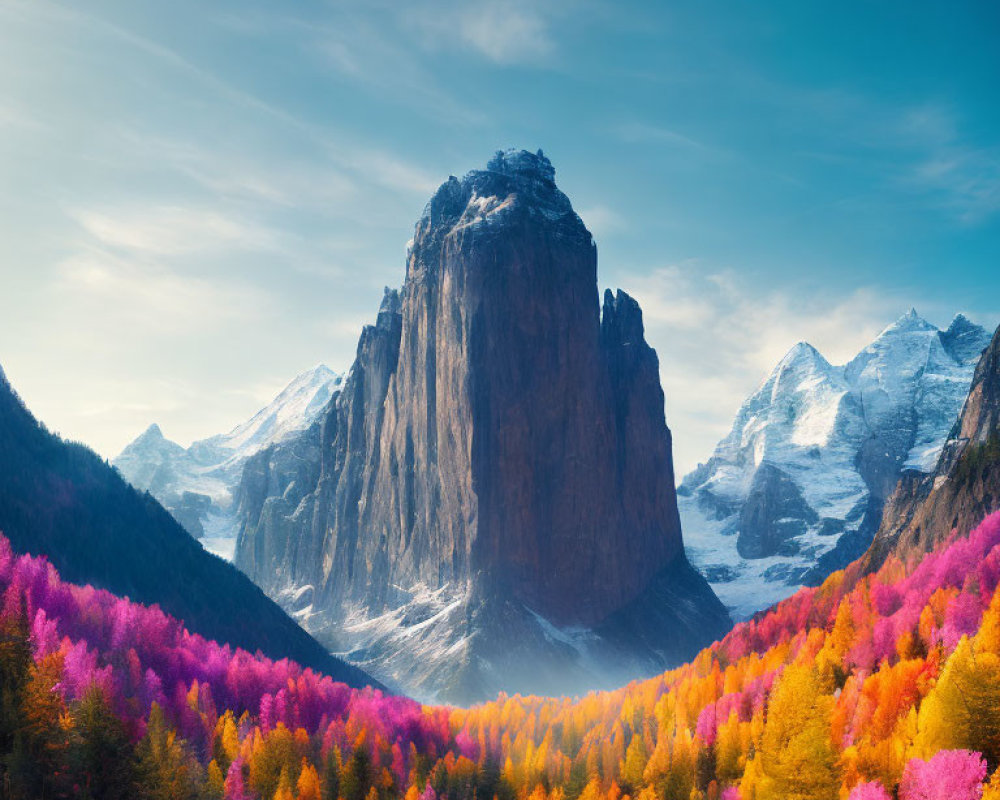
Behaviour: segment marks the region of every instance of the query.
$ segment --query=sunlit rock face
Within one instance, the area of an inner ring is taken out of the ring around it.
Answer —
[[[1000,509],[1000,328],[978,361],[969,391],[957,420],[952,427],[934,468],[929,472],[906,472],[887,502],[872,545],[862,561],[862,567],[869,571],[877,569],[891,553],[904,560],[928,552],[952,535],[965,536],[986,516]]]
[[[238,497],[243,521],[235,562],[262,586],[297,611],[308,628],[391,682],[423,697],[462,701],[486,698],[498,691],[575,692],[639,677],[687,657],[725,631],[729,621],[721,605],[684,556],[657,356],[644,340],[641,310],[628,294],[606,292],[600,303],[594,240],[554,181],[554,169],[542,154],[508,150],[462,179],[451,178],[435,193],[417,224],[401,291],[387,291],[375,325],[363,331],[354,365],[322,422],[296,441],[264,451],[248,464]],[[290,454],[294,448],[320,454],[315,471]]]

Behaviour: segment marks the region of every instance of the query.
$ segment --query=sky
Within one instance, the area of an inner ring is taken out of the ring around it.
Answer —
[[[557,180],[598,241],[600,287],[624,288],[643,304],[649,341],[658,351],[679,476],[710,455],[742,401],[796,341],[809,341],[835,363],[843,362],[910,306],[942,327],[959,311],[990,327],[1000,320],[1000,5],[990,2],[622,2],[550,0],[465,3],[456,0],[266,3],[253,0],[198,2],[0,0],[0,365],[31,409],[52,429],[111,458],[153,421],[180,444],[230,429],[264,404],[295,375],[318,363],[348,369],[362,324],[373,321],[384,287],[402,284],[406,243],[427,198],[445,178],[482,166],[499,147],[543,148],[556,168]]]

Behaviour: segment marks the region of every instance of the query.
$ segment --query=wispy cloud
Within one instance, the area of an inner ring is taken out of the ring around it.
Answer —
[[[0,104],[0,130],[7,129],[16,129],[36,133],[39,131],[44,130],[46,126],[34,115],[25,109],[4,104]]]
[[[626,143],[637,144],[637,143],[666,145],[705,152],[716,151],[716,148],[696,139],[669,128],[637,121],[624,122],[615,129],[618,139]]]
[[[578,209],[577,212],[591,233],[598,239],[627,229],[628,223],[622,215],[607,205],[597,204],[584,208]]]
[[[906,301],[874,288],[860,288],[839,297],[808,295],[801,290],[756,287],[731,271],[709,271],[694,261],[623,277],[623,285],[641,302],[648,339],[658,351],[666,399],[667,419],[674,432],[678,478],[710,455],[715,443],[728,431],[739,405],[797,341],[808,341],[834,363],[843,363],[870,341],[886,324],[906,310]]]
[[[258,319],[266,314],[271,302],[267,294],[254,287],[182,274],[154,265],[140,266],[101,250],[94,250],[69,257],[58,266],[53,290],[74,299],[73,307],[79,318],[80,329],[105,333],[113,331],[141,338],[150,335],[197,336],[227,324]]]
[[[901,179],[904,185],[923,191],[963,223],[973,225],[984,221],[1000,211],[1000,146],[980,147],[971,144],[963,134],[958,116],[945,106],[927,105],[904,111],[896,122],[897,133],[904,144],[914,148],[914,159]]]
[[[912,196],[929,207],[938,209],[962,225],[977,225],[993,218],[1000,210],[1000,144],[995,137],[984,144],[969,132],[960,114],[946,102],[934,101],[902,105],[839,88],[807,91],[772,85],[766,96],[800,114],[807,113],[817,122],[826,126],[830,147],[809,157],[847,164],[882,179],[884,186],[872,185],[872,193],[887,187]]]
[[[169,256],[208,252],[220,249],[275,249],[279,243],[279,235],[258,223],[248,223],[211,209],[186,206],[155,206],[147,209],[109,211],[77,210],[70,213],[86,233],[102,246],[141,256]]]
[[[549,29],[549,22],[540,12],[538,4],[507,0],[507,2],[482,3],[464,5],[458,16],[458,30],[465,44],[497,63],[506,64],[537,61],[549,55],[556,48]]]

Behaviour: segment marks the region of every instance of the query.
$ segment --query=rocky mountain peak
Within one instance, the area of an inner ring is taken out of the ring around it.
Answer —
[[[893,552],[903,559],[930,550],[954,532],[964,536],[986,516],[1000,508],[1000,329],[998,329],[978,360],[965,403],[931,472],[908,472],[904,474],[886,504],[874,541],[860,563],[860,569],[867,571],[877,568]]]
[[[138,442],[148,442],[161,440],[165,438],[160,427],[157,423],[151,423],[146,429],[136,440]]]
[[[606,293],[600,314],[596,247],[569,200],[555,185],[552,165],[543,154],[509,149],[460,179],[451,177],[434,193],[416,227],[402,290],[385,294],[376,325],[363,330],[352,372],[319,426],[258,456],[246,469],[239,497],[243,518],[235,562],[277,598],[309,595],[315,625],[338,651],[352,650],[381,675],[422,695],[467,700],[504,690],[574,690],[606,685],[611,661],[620,675],[668,663],[726,629],[726,613],[683,555],[671,455],[656,353],[645,343],[640,307],[626,292]]]
[[[832,368],[829,362],[817,349],[807,342],[802,341],[797,343],[789,350],[776,367],[772,374],[780,375],[791,370],[799,370],[827,372]]]
[[[614,293],[609,287],[604,293],[601,323],[602,337],[607,341],[614,341],[622,345],[635,344],[645,344],[642,311],[637,301],[621,289]]]
[[[683,480],[681,510],[689,554],[705,571],[720,597],[743,616],[787,595],[799,583],[819,581],[863,552],[879,524],[883,505],[904,472],[933,470],[968,389],[976,361],[988,338],[986,331],[963,317],[941,332],[910,308],[844,366],[833,366],[806,342],[795,345],[739,410],[729,435],[720,442],[710,460]]]
[[[963,314],[959,313],[954,318],[946,330],[941,333],[942,344],[947,352],[958,361],[965,362],[977,360],[982,353],[985,336],[985,332],[983,328],[970,320]]]
[[[921,316],[913,306],[908,311],[884,329],[878,337],[876,337],[875,342],[891,334],[908,333],[919,331],[938,331],[936,327]]]
[[[541,149],[534,153],[524,150],[511,148],[506,150],[498,150],[494,156],[487,164],[487,170],[507,175],[548,182],[554,185],[555,177],[555,170],[550,160],[546,157]]]
[[[476,240],[503,235],[509,230],[528,227],[551,235],[591,242],[590,234],[572,208],[571,201],[556,187],[554,168],[541,151],[501,150],[489,161],[485,170],[473,170],[460,179],[452,176],[438,189],[427,204],[417,224],[410,255],[410,273],[418,273],[439,259],[441,249],[449,239]],[[449,247],[464,246],[455,240]]]

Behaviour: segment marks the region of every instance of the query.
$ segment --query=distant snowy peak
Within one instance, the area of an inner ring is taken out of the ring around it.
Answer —
[[[976,363],[981,356],[984,348],[983,343],[984,329],[960,313],[954,317],[947,330],[941,334],[942,344],[950,355],[957,360],[966,363]]]
[[[342,384],[343,376],[322,364],[297,376],[274,400],[248,420],[226,434],[216,436],[204,441],[220,447],[228,448],[245,456],[257,451],[270,444],[283,439],[293,433],[309,427]]]
[[[958,314],[944,332],[910,309],[843,366],[834,366],[807,342],[794,345],[740,408],[728,435],[719,442],[710,460],[685,477],[679,493],[685,543],[692,561],[709,577],[718,595],[741,617],[788,595],[799,582],[816,580],[842,565],[872,533],[881,505],[905,469],[931,471],[967,393],[977,361],[991,338],[986,330]]]
[[[152,424],[114,459],[113,464],[132,485],[153,494],[192,535],[202,540],[206,547],[228,559],[232,558],[235,532],[231,509],[232,497],[246,460],[262,450],[310,427],[329,403],[342,384],[343,376],[321,364],[296,376],[268,405],[229,432],[198,441],[185,448],[166,438],[158,425]]]

